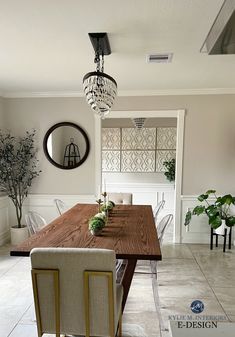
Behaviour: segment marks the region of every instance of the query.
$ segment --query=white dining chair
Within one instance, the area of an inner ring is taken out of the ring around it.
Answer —
[[[54,199],[54,202],[55,204],[59,215],[63,214],[66,210],[67,211],[68,208],[64,201],[63,201],[60,199]]]
[[[40,231],[43,227],[47,225],[46,221],[41,215],[36,212],[32,211],[29,211],[26,215],[25,213],[25,218],[26,224],[28,228],[30,236]]]
[[[157,218],[159,214],[163,209],[165,204],[165,200],[161,200],[161,201],[157,203],[158,204],[154,207],[153,211],[153,215],[156,223],[157,219]]]
[[[168,326],[167,328],[165,324],[161,313],[160,301],[158,288],[157,271],[157,265],[156,261],[151,261],[150,263],[152,275],[152,284],[153,294],[155,305],[159,320],[160,331],[169,331]],[[171,223],[173,219],[173,215],[171,214],[167,214],[169,215],[164,216],[161,220],[157,226],[157,232],[160,245],[161,246],[163,242],[164,234],[165,233],[167,228]]]
[[[31,251],[32,276],[34,300],[38,332],[38,336],[40,337],[45,333],[54,334],[58,337],[62,334],[67,335],[86,336],[115,337],[118,329],[120,336],[121,332],[122,304],[123,290],[122,285],[116,284],[116,274],[115,265],[116,257],[114,251],[105,249],[73,248],[36,248]]]
[[[112,201],[116,204],[132,205],[133,196],[132,193],[118,193],[108,192],[107,194],[110,201]]]
[[[164,234],[167,228],[171,223],[173,219],[173,214],[169,214],[165,216],[164,216],[159,223],[158,225],[157,223],[157,229],[158,237],[160,244],[161,245],[162,245]]]

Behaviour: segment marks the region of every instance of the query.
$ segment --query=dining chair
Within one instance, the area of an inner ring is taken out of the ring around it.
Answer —
[[[153,294],[155,305],[159,320],[160,331],[169,331],[168,327],[166,327],[161,312],[160,301],[158,287],[159,287],[157,277],[157,265],[156,261],[152,261],[150,262],[152,277],[152,284]],[[161,246],[163,241],[164,235],[168,226],[170,225],[173,219],[173,215],[171,214],[167,214],[169,215],[164,216],[161,220],[157,226],[157,232],[160,245]]]
[[[165,215],[157,225],[157,229],[158,237],[160,244],[161,245],[162,245],[164,234],[168,226],[169,226],[173,219],[173,214],[167,214],[169,215]]]
[[[68,208],[64,201],[63,201],[60,199],[54,199],[54,202],[56,206],[57,210],[59,214],[60,215],[64,213]]]
[[[67,335],[100,336],[104,336],[115,337],[117,331],[121,334],[122,303],[123,289],[121,285],[116,284],[116,274],[115,265],[116,257],[114,251],[105,249],[85,248],[35,248],[31,251],[32,279],[33,289],[38,335],[40,337],[45,333],[54,334],[58,337],[62,334]]]
[[[153,215],[156,223],[156,221],[158,216],[161,211],[164,207],[165,203],[165,200],[161,200],[161,201],[157,203],[157,204],[153,210]]]
[[[113,201],[116,204],[121,204],[132,205],[133,196],[132,193],[114,193],[110,192],[112,193],[107,193],[109,200]]]
[[[32,211],[29,211],[26,215],[25,213],[25,218],[26,224],[28,228],[30,236],[40,231],[43,227],[47,225],[46,221],[41,215],[36,212]]]

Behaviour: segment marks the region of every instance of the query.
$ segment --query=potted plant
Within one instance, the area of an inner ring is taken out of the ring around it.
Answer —
[[[166,161],[163,162],[163,166],[165,167],[166,171],[164,173],[165,177],[166,175],[167,180],[171,181],[169,182],[175,181],[175,167],[176,161],[173,157],[173,159]]]
[[[92,235],[93,235],[97,236],[101,234],[102,230],[105,225],[105,221],[102,217],[98,216],[96,216],[92,217],[89,221],[89,229]]]
[[[193,215],[197,215],[198,216],[202,214],[207,214],[209,221],[209,225],[215,230],[216,234],[223,235],[225,226],[231,227],[235,225],[235,216],[231,214],[231,205],[235,205],[235,198],[230,194],[218,197],[215,190],[209,190],[203,194],[198,197],[198,201],[205,203],[195,207],[192,211],[187,211],[185,219],[185,225],[189,224]],[[212,194],[215,200],[216,201],[212,202],[208,200]]]
[[[36,158],[36,152],[34,144],[35,140],[35,129],[31,132],[27,131],[25,136],[18,139],[17,137],[12,136],[10,132],[4,132],[0,129],[0,187],[1,191],[5,192],[12,201],[15,207],[17,224],[11,228],[11,241],[13,245],[20,243],[28,237],[28,229],[22,222],[22,211],[23,203],[28,194],[28,192],[34,178],[38,176],[40,172],[37,167],[38,161]]]

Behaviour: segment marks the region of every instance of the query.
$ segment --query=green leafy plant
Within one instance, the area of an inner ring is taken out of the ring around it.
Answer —
[[[15,207],[17,220],[18,229],[22,227],[21,220],[22,222],[22,209],[23,203],[28,194],[28,192],[33,180],[38,176],[41,171],[38,168],[38,160],[36,159],[35,138],[35,129],[31,132],[27,131],[25,136],[18,139],[10,134],[10,132],[4,132],[0,129],[0,187],[1,191],[5,192],[12,201]]]
[[[205,204],[196,206],[193,210],[186,213],[185,221],[185,225],[189,224],[191,220],[193,215],[197,215],[198,216],[202,214],[206,214],[209,219],[209,224],[214,230],[222,225],[222,220],[225,220],[226,226],[231,227],[235,225],[235,216],[230,214],[231,210],[231,205],[235,205],[235,197],[229,194],[224,196],[218,197],[215,190],[208,190],[205,194],[201,194],[197,200]],[[208,199],[212,194],[215,200],[212,204]]]
[[[169,182],[175,181],[175,167],[176,161],[173,157],[173,159],[166,161],[163,162],[163,166],[165,167],[166,171],[164,173],[165,177],[166,175],[167,180],[171,181]]]
[[[105,221],[102,219],[98,217],[92,217],[89,221],[89,229],[92,230],[96,231],[97,230],[101,230],[105,225]]]

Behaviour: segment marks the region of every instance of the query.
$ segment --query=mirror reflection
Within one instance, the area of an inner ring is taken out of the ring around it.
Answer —
[[[67,122],[63,122],[55,125],[51,128],[50,128],[45,136],[44,143],[44,150],[47,157],[51,163],[60,168],[67,169],[71,169],[80,166],[84,162],[88,155],[89,149],[89,143],[88,138],[84,130],[75,124]]]

